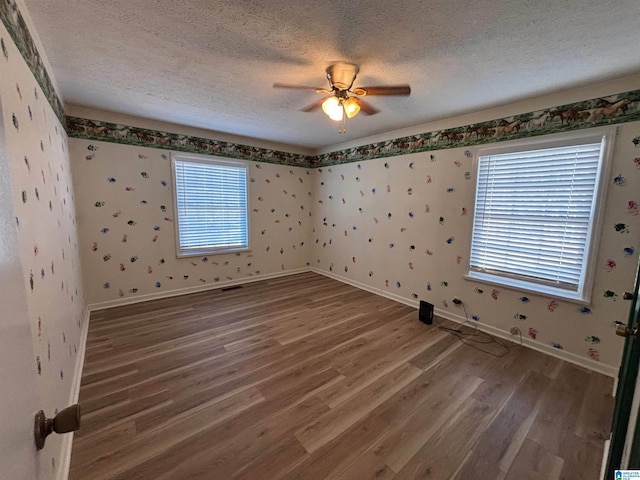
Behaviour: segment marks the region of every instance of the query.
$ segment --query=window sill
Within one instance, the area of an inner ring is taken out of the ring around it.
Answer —
[[[252,250],[248,247],[238,247],[236,248],[208,249],[193,249],[193,250],[177,252],[176,255],[177,258],[184,258],[198,256],[203,256],[234,253],[247,252]]]
[[[583,296],[576,292],[572,292],[544,285],[535,284],[515,279],[476,272],[470,272],[462,276],[466,280],[483,283],[496,286],[504,287],[522,292],[530,293],[582,305],[590,305],[590,298]]]

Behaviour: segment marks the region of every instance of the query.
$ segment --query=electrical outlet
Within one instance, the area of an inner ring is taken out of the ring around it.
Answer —
[[[513,335],[520,335],[521,333],[521,332],[520,328],[516,327],[511,327],[510,332]]]

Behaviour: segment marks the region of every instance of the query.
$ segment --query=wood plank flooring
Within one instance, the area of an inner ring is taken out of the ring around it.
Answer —
[[[346,480],[473,479],[478,480],[567,479],[596,480],[613,408],[612,379],[520,346],[501,359],[471,348],[443,330],[420,323],[414,309],[313,273],[307,273],[244,285],[241,289],[211,291],[95,312],[91,316],[80,398],[84,423],[74,439],[70,479],[75,480],[175,479]],[[496,345],[483,347],[502,353]]]

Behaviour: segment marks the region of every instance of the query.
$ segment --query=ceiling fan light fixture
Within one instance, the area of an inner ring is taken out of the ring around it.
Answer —
[[[311,90],[326,96],[301,109],[304,112],[311,112],[321,108],[330,119],[341,123],[339,133],[345,133],[345,121],[354,117],[361,111],[370,117],[380,111],[361,96],[407,96],[411,95],[411,87],[407,84],[370,86],[353,88],[353,84],[360,69],[357,65],[346,62],[336,62],[326,67],[326,76],[329,82],[329,88],[323,88],[277,83],[272,84],[276,88],[285,88],[301,90]]]
[[[322,109],[332,120],[337,121],[341,121],[343,117],[344,110],[341,104],[340,99],[335,96],[331,96],[323,101],[322,105]]]
[[[330,119],[337,122],[342,121],[344,113],[342,108],[338,108],[333,111],[329,116]]]
[[[344,109],[346,114],[348,118],[352,118],[357,115],[360,110],[360,106],[355,98],[349,96],[343,103]]]

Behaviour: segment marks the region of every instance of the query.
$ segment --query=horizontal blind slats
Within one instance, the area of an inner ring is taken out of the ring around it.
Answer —
[[[212,163],[181,161],[175,160],[176,199],[178,216],[178,234],[181,249],[215,249],[248,246],[247,191],[246,168]]]
[[[593,212],[594,195],[601,156],[601,143],[543,149],[525,152],[512,152],[479,157],[477,190],[470,264],[472,270],[502,273],[559,285],[563,288],[577,289],[581,279],[588,233]]]

